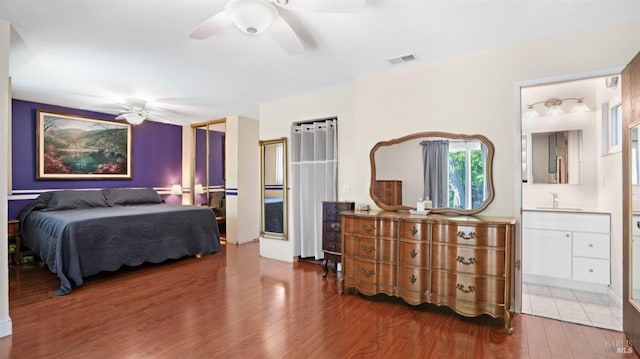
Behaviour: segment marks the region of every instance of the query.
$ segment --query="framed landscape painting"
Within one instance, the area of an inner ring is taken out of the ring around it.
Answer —
[[[131,148],[132,126],[127,123],[121,123],[73,115],[37,110],[36,119],[36,125],[37,179],[131,179]]]

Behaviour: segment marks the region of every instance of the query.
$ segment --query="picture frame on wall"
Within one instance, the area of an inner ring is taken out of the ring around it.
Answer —
[[[36,110],[36,179],[76,179],[80,180],[99,179],[132,179],[132,125],[118,122],[76,115]]]

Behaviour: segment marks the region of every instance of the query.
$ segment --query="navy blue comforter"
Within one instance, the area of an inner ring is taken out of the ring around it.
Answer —
[[[32,211],[23,219],[21,228],[23,243],[37,253],[46,263],[49,269],[59,277],[62,283],[57,295],[69,294],[73,285],[78,286],[83,285],[83,278],[105,271],[114,271],[123,266],[137,266],[146,262],[159,263],[169,259],[221,251],[219,232],[213,211],[208,207],[167,204],[154,204],[76,209],[56,211]]]

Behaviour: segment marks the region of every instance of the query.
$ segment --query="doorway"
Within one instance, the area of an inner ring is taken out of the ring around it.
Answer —
[[[522,247],[522,291],[521,312],[586,325],[622,331],[622,229],[621,192],[622,155],[620,149],[620,133],[616,124],[621,95],[619,73],[609,72],[595,76],[578,76],[566,81],[543,81],[520,88],[522,156]]]

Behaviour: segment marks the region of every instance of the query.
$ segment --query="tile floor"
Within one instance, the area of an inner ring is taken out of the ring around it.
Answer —
[[[564,288],[528,283],[523,283],[522,294],[522,313],[556,319],[564,321],[619,331],[622,331],[622,308],[605,294],[581,291]]]

